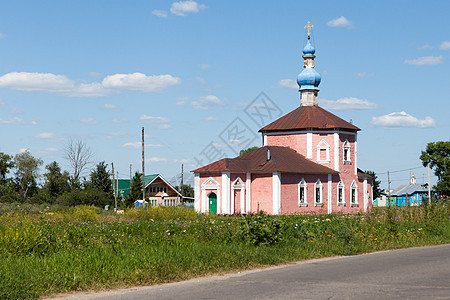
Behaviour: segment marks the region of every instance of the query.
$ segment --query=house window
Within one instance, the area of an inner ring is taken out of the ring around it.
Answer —
[[[350,143],[347,141],[349,140],[346,140],[343,145],[343,163],[346,164],[351,164],[351,160]]]
[[[338,202],[338,206],[345,206],[345,201],[344,194],[345,196],[344,189],[344,185],[342,181],[341,179],[338,185],[338,193],[337,198]]]
[[[355,181],[353,181],[351,188],[351,205],[354,206],[358,206],[357,191],[357,185]]]
[[[327,143],[323,138],[317,146],[317,162],[322,163],[328,163],[330,162],[329,149],[330,148],[328,143]]]
[[[320,180],[321,179],[318,179],[315,184],[315,197],[314,195],[315,201],[315,206],[320,206],[322,203],[322,184]]]
[[[307,185],[304,179],[302,178],[301,182],[299,184],[299,206],[307,206]]]

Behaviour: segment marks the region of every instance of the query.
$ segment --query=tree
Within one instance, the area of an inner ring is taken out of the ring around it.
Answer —
[[[373,171],[364,171],[364,172],[372,177],[373,196],[373,199],[375,199],[382,195],[382,190],[380,189],[381,181],[377,180],[377,177],[375,172]]]
[[[39,168],[43,163],[43,161],[32,156],[30,152],[27,149],[26,151],[15,155],[14,160],[16,171],[16,181],[19,187],[21,195],[26,199],[37,187],[36,180],[39,176]]]
[[[47,173],[44,174],[45,182],[43,188],[49,193],[50,197],[55,198],[60,195],[70,190],[69,179],[69,174],[66,170],[61,174],[61,169],[57,162],[55,161],[46,166]]]
[[[92,162],[93,155],[89,147],[83,141],[79,140],[70,140],[65,147],[64,152],[64,157],[69,163],[71,167],[72,171],[72,175],[71,180],[72,186],[80,186],[80,176],[85,170],[91,166]]]
[[[194,190],[192,186],[191,185],[187,185],[183,184],[183,190],[182,188],[183,193],[181,194],[185,197],[188,197],[193,198],[194,196]],[[175,189],[181,192],[181,190],[179,186],[175,186]]]
[[[113,197],[113,192],[112,183],[110,178],[110,174],[107,170],[108,164],[107,164],[103,161],[97,164],[95,169],[92,170],[90,176],[90,180],[87,185],[88,188],[94,188],[104,192],[111,196],[111,200]]]
[[[243,149],[240,151],[240,155],[242,155],[258,149],[260,148],[256,146],[253,147],[247,148],[248,149]]]
[[[142,174],[136,171],[134,176],[133,176],[129,194],[126,203],[127,206],[131,206],[136,200],[142,199]]]
[[[426,150],[421,152],[420,158],[422,161],[423,166],[427,166],[429,164],[438,178],[438,183],[432,188],[437,192],[442,195],[450,195],[450,141],[445,142],[443,141],[439,141],[437,142],[431,142],[427,144]]]
[[[13,157],[7,154],[0,152],[0,184],[2,184],[6,183],[6,174],[8,174],[10,169],[14,167],[14,164]]]

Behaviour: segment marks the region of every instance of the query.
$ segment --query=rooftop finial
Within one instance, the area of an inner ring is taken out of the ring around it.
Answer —
[[[306,26],[303,27],[306,29],[307,29],[308,39],[310,36],[311,32],[310,32],[313,27],[314,29],[314,25],[312,25],[310,21],[308,21]]]

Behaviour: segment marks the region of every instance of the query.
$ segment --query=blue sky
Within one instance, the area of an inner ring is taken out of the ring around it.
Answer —
[[[386,188],[386,171],[405,170],[391,174],[392,186],[407,184],[412,170],[421,184],[426,174],[418,157],[429,141],[449,140],[449,104],[450,22],[448,16],[450,2],[444,1],[206,1],[77,1],[3,1],[0,7],[0,152],[12,154],[28,149],[47,164],[55,160],[65,169],[70,168],[63,157],[63,150],[69,139],[82,139],[95,154],[95,161],[113,162],[121,178],[128,178],[131,163],[133,171],[141,169],[140,134],[143,126],[146,133],[146,173],[160,173],[169,180],[180,173],[183,162],[186,170],[192,170],[198,162],[206,163],[220,156],[234,157],[239,148],[262,144],[258,133],[260,122],[267,122],[298,107],[299,97],[295,81],[303,66],[301,52],[306,40],[305,24],[308,20],[314,25],[312,40],[316,50],[316,69],[322,76],[318,104],[361,128],[358,138],[358,168],[376,171]],[[270,102],[273,114],[253,119],[249,111]],[[229,140],[233,132],[243,133],[234,140]]]

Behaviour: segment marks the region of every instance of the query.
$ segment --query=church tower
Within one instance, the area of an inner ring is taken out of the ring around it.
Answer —
[[[302,72],[298,75],[297,82],[299,86],[300,98],[300,106],[318,106],[318,85],[320,84],[321,78],[318,72],[314,69],[315,49],[312,45],[310,37],[311,32],[310,31],[313,27],[308,20],[308,24],[304,28],[307,29],[307,43],[303,50],[304,68]]]

